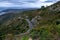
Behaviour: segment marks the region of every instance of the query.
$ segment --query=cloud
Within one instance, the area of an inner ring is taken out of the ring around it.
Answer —
[[[40,8],[42,6],[47,6],[51,5],[57,1],[60,1],[58,0],[53,1],[55,0],[0,0],[0,7],[22,7],[26,8],[24,7],[28,8],[33,7],[31,8],[37,7],[35,8]]]
[[[39,0],[37,1],[44,2],[49,0]]]
[[[1,2],[0,3],[0,7],[19,7],[20,5],[13,3],[7,1],[3,1]]]
[[[7,1],[3,1],[1,2],[0,3],[0,7],[10,7],[8,6],[12,5],[14,4]]]
[[[60,1],[60,0],[48,0],[46,1],[44,2],[55,2]]]
[[[23,1],[21,2],[26,2],[33,3],[37,1],[38,0],[19,0],[19,2]]]

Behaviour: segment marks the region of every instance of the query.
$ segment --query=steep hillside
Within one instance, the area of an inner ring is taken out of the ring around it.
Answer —
[[[24,38],[32,38],[34,40],[60,40],[60,1],[50,6],[45,8],[46,7],[42,6],[41,9],[34,10],[30,10],[22,12],[16,13],[12,12],[8,12],[5,14],[0,16],[0,38],[3,40],[9,40],[7,37],[11,38],[9,39],[15,39],[13,40],[17,39],[15,40],[21,40],[20,37],[22,37],[22,40],[24,40]],[[22,35],[21,36],[21,34],[22,34]],[[12,38],[11,37],[12,35]]]

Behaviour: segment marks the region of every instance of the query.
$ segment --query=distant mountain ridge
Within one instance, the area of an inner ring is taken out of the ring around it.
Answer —
[[[24,9],[18,9],[18,8],[3,8],[3,9],[1,8],[0,10],[1,10],[0,12],[0,15],[6,14],[5,13],[19,13],[19,12],[23,12],[23,11],[35,10],[39,8],[24,8]],[[1,9],[2,9],[2,10]]]
[[[40,9],[38,8],[17,8],[13,7],[15,8],[11,7],[0,7],[0,12],[5,12],[13,10],[17,10],[15,11],[20,10],[31,10]]]
[[[0,11],[3,12],[8,12],[11,11],[9,12],[14,11],[12,12],[17,11],[26,11],[31,10],[35,10],[37,8],[28,8],[24,9],[7,9]]]

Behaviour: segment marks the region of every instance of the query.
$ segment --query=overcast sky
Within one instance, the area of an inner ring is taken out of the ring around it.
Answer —
[[[40,8],[42,6],[47,6],[51,5],[56,2],[60,0],[0,0],[0,7],[22,7],[26,8],[24,7],[31,8],[31,7],[34,8],[35,7]]]

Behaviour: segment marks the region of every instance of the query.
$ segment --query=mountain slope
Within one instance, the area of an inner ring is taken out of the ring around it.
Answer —
[[[45,7],[43,7],[41,9],[37,9],[37,10],[29,10],[29,11],[19,12],[19,13],[14,13],[14,11],[11,13],[11,12],[9,13],[9,12],[3,15],[0,16],[0,35],[2,35],[0,36],[2,39],[4,36],[3,35],[6,35],[7,36],[8,34],[18,35],[16,36],[17,39],[17,36],[20,36],[21,33],[25,33],[29,28],[28,22],[25,19],[29,19],[30,22],[32,23],[33,26],[33,28],[29,34],[27,34],[28,36],[31,37],[32,39],[34,39],[34,40],[60,40],[60,1],[48,7],[45,8]],[[3,36],[3,37],[1,37],[1,36]],[[32,20],[32,19],[34,19]],[[6,35],[7,34],[7,35]],[[24,35],[25,36],[25,35]],[[15,37],[15,36],[14,37]]]

